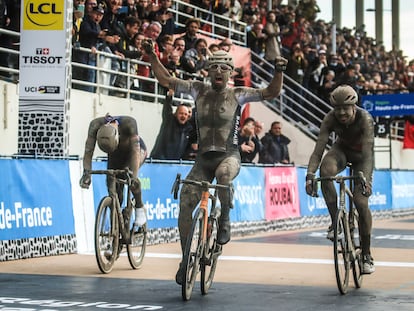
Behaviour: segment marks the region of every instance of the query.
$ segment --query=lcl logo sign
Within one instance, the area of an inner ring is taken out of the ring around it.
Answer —
[[[65,1],[59,0],[24,0],[24,9],[23,24],[24,30],[62,30],[64,23],[64,7]]]

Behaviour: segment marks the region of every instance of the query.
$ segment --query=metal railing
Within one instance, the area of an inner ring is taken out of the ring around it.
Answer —
[[[175,0],[173,5],[170,11],[174,13],[176,25],[183,28],[185,27],[185,20],[189,18],[199,18],[202,25],[207,25],[212,31],[208,31],[201,29],[199,31],[200,33],[213,38],[218,39],[231,38],[234,43],[241,46],[247,46],[247,41],[246,28],[247,24],[245,22],[234,20],[233,19],[221,14],[215,14],[207,10],[180,0]],[[185,8],[190,8],[192,11],[192,15],[185,13]],[[202,17],[208,15],[211,19],[207,20]]]
[[[271,110],[277,113],[294,125],[313,140],[317,139],[322,121],[325,116],[333,107],[329,104],[285,74],[284,77],[284,83],[281,96],[273,101],[264,101],[264,104]],[[253,57],[251,63],[251,74],[253,86],[263,87],[267,86],[273,75],[263,68],[274,68],[273,65],[253,52],[251,52]],[[390,121],[390,133],[385,136],[395,140],[403,140],[404,134],[404,121],[396,119]],[[335,136],[331,135],[330,139],[332,143],[335,139]],[[261,63],[256,63],[254,59],[258,59]]]
[[[81,68],[91,70],[95,70],[97,79],[96,83],[76,79],[72,79],[72,84],[73,88],[91,87],[96,88],[96,93],[101,94],[115,95],[127,98],[132,98],[154,102],[158,102],[165,97],[165,90],[159,86],[158,81],[152,77],[147,77],[139,76],[131,69],[141,65],[150,66],[150,64],[132,59],[122,59],[118,56],[113,54],[97,51],[97,66],[90,66],[72,61],[72,69]],[[270,109],[281,116],[295,126],[312,139],[316,140],[322,120],[327,112],[331,109],[329,105],[314,94],[293,80],[289,76],[285,75],[283,80],[285,81],[281,95],[273,101],[264,101],[264,104]],[[251,75],[254,87],[263,87],[267,86],[273,75],[263,68],[274,68],[271,64],[252,51],[253,57],[260,60],[260,65],[251,60]],[[404,132],[404,122],[400,120],[392,120],[390,124],[390,134],[391,139],[403,140]],[[0,66],[0,76],[2,72],[10,75],[3,78],[12,82],[17,83],[19,79],[19,68]],[[104,82],[116,76],[124,76],[126,81],[126,87],[119,87]],[[125,71],[114,70],[109,66],[104,65],[108,59],[112,62],[125,62],[127,70]],[[147,82],[154,85],[153,92],[146,92],[133,87],[136,80],[139,84]],[[0,52],[10,56],[19,57],[20,53],[18,49],[0,47]],[[0,28],[0,35],[5,34],[18,38],[21,34]],[[199,76],[182,71],[179,73],[192,78],[203,79]],[[175,101],[193,103],[191,98],[174,98]],[[81,51],[91,53],[91,49],[77,48]],[[334,140],[334,136],[330,139]]]

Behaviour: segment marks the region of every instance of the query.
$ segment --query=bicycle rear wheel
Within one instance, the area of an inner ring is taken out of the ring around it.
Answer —
[[[350,262],[349,246],[347,242],[347,219],[346,215],[342,209],[338,209],[336,216],[336,220],[334,230],[334,260],[337,286],[341,294],[346,294],[348,287],[349,280]]]
[[[353,276],[354,282],[356,288],[360,288],[362,285],[363,276],[362,271],[362,256],[360,240],[359,227],[359,215],[357,209],[353,208],[349,218],[350,230],[351,238],[355,252],[355,256],[356,257],[352,258],[351,267],[353,272]]]
[[[187,238],[186,247],[183,260],[184,267],[184,271],[185,275],[182,284],[182,296],[183,300],[188,301],[191,297],[198,271],[199,271],[200,259],[202,255],[203,250],[203,246],[202,235],[204,225],[203,220],[205,211],[199,208],[195,212],[193,219],[191,231],[189,233]]]
[[[98,266],[102,273],[110,273],[114,264],[118,256],[119,236],[119,224],[116,210],[113,206],[111,197],[107,196],[100,201],[98,208],[95,221],[95,253]]]
[[[134,225],[135,221],[135,208],[131,208],[129,225],[130,231],[130,242],[127,246],[127,250],[128,258],[130,264],[133,269],[139,269],[141,266],[145,255],[147,239],[147,228],[146,223],[140,227]],[[132,205],[135,206],[135,204]]]
[[[217,218],[209,217],[208,225],[207,230],[207,240],[205,245],[202,259],[200,263],[201,273],[201,291],[203,295],[207,294],[212,284],[217,264],[218,257],[221,253],[222,246],[217,244],[217,235],[218,227]]]

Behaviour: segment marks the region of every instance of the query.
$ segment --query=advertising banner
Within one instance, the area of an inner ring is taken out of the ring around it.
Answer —
[[[74,219],[72,205],[71,189],[68,162],[60,160],[28,160],[2,159],[0,162],[0,170],[2,174],[0,181],[0,240],[10,240],[17,239],[59,235],[74,234]]]
[[[391,209],[393,204],[392,196],[391,191],[392,186],[391,181],[391,175],[390,171],[384,171],[374,170],[373,181],[373,189],[372,194],[369,198],[369,206],[371,210],[384,210]]]
[[[414,93],[408,93],[406,94],[394,94],[372,95],[368,95],[362,96],[362,106],[369,112],[374,116],[397,116],[414,114]]]
[[[265,203],[266,201],[265,216],[266,220],[271,220],[288,218],[300,216],[299,201],[296,168],[294,167],[277,167],[265,168]]]
[[[297,168],[297,173],[298,189],[300,204],[300,213],[302,217],[307,216],[313,216],[328,215],[329,213],[323,197],[319,186],[318,191],[318,197],[312,197],[306,194],[305,185],[306,176],[307,168]],[[318,172],[317,175],[318,177]]]
[[[181,173],[181,178],[185,178],[192,165],[173,165],[152,163],[151,165],[143,165],[139,171],[139,178],[141,182],[142,194],[143,202],[147,212],[148,228],[168,228],[177,226],[179,207],[179,200],[174,200],[171,191],[173,183],[176,177],[177,173]],[[95,211],[101,199],[108,194],[105,175],[93,175],[93,184]],[[93,162],[93,169],[106,169],[107,162]]]
[[[412,208],[414,205],[414,171],[391,171],[392,195],[392,208],[396,209],[407,208]]]
[[[66,5],[67,1],[57,0],[22,0],[20,54],[20,66],[19,95],[21,100],[64,100],[65,86],[65,82],[67,78],[67,73],[65,68],[67,59],[69,58],[66,52],[67,46],[65,45],[66,39]]]
[[[230,217],[231,221],[255,221],[264,220],[265,192],[264,168],[260,167],[242,167],[239,174],[233,183],[235,192],[234,195],[234,207],[230,213]]]

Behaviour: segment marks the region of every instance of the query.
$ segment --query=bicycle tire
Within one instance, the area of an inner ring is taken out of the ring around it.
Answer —
[[[188,235],[186,245],[185,251],[183,259],[184,269],[184,276],[182,284],[182,297],[184,301],[188,301],[191,297],[192,292],[194,287],[196,278],[199,271],[200,259],[202,255],[203,250],[203,246],[202,235],[204,225],[203,220],[205,211],[199,208],[198,208],[195,213],[193,218],[191,230]]]
[[[352,210],[352,214],[349,218],[350,229],[351,239],[355,253],[355,256],[351,262],[351,266],[353,274],[354,283],[356,288],[361,288],[363,279],[362,268],[362,255],[360,239],[359,226],[359,215],[357,210],[354,207]]]
[[[119,223],[117,215],[117,212],[113,206],[111,197],[107,196],[100,201],[97,211],[95,222],[95,254],[98,266],[101,272],[106,274],[110,273],[117,258],[118,258],[119,246]]]
[[[341,294],[346,294],[348,288],[350,267],[349,248],[347,241],[347,237],[348,233],[347,228],[347,219],[346,215],[342,209],[338,209],[336,216],[335,224],[334,229],[334,256],[335,272],[336,276],[337,286]]]
[[[147,241],[147,228],[146,223],[140,227],[134,226],[135,218],[135,209],[132,207],[131,211],[129,227],[130,227],[130,243],[127,244],[127,249],[128,259],[130,264],[133,269],[139,269],[142,265],[145,254]]]
[[[222,246],[217,243],[218,222],[216,218],[209,217],[207,231],[207,240],[205,245],[202,259],[200,263],[201,275],[201,291],[203,295],[207,294],[213,282],[214,277],[218,259],[218,257],[221,253]]]

